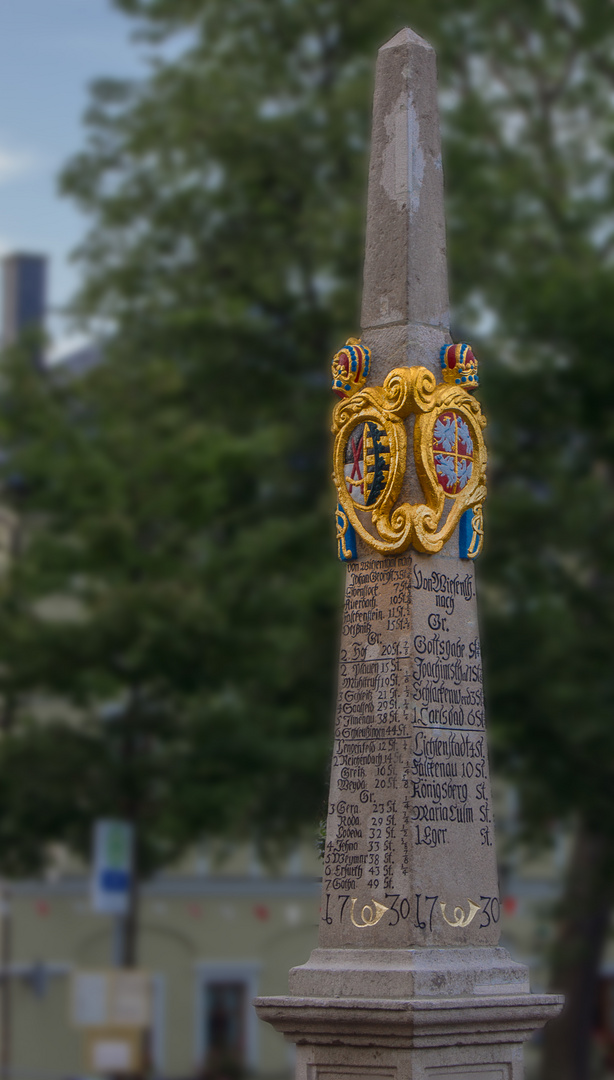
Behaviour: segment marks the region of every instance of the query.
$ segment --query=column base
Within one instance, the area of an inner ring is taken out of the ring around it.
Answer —
[[[289,989],[292,996],[315,997],[365,997],[367,988],[369,998],[383,998],[408,999],[430,997],[456,997],[469,995],[529,993],[529,973],[526,966],[513,961],[505,949],[497,946],[487,947],[466,947],[457,948],[413,948],[401,949],[315,948],[306,963],[289,972]]]
[[[553,995],[532,995],[525,989],[515,993],[510,986],[525,969],[512,963],[504,949],[456,950],[372,950],[391,954],[375,982],[394,992],[400,981],[407,982],[410,965],[415,972],[444,974],[447,953],[466,954],[466,977],[471,981],[471,953],[497,953],[499,972],[508,974],[507,984],[491,982],[496,992],[484,992],[483,967],[479,961],[472,966],[483,974],[468,993],[450,994],[450,982],[463,983],[460,955],[448,957],[451,974],[439,981],[439,995],[433,977],[423,980],[422,995],[408,997],[341,995],[309,996],[295,993],[284,997],[257,998],[254,1003],[259,1017],[271,1024],[297,1046],[296,1080],[515,1080],[523,1080],[522,1043],[537,1029],[560,1012],[564,998]],[[302,981],[331,984],[323,969],[344,969],[351,988],[362,982],[363,991],[371,989],[374,968],[362,954],[369,950],[315,950],[308,964],[291,972],[291,981],[297,989]],[[352,976],[352,956],[358,967]]]

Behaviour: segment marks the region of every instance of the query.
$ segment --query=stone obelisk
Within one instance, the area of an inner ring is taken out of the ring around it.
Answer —
[[[452,346],[449,330],[444,208],[435,58],[432,47],[406,28],[379,50],[375,86],[361,336],[336,356],[335,467],[339,493],[338,530],[347,573],[318,948],[306,964],[290,972],[290,996],[256,1000],[257,1012],[297,1044],[297,1080],[332,1080],[336,1077],[424,1080],[521,1080],[522,1041],[561,1009],[560,997],[530,995],[527,971],[498,946],[500,913],[489,780],[473,557],[481,540],[485,458],[481,410],[470,394],[477,383],[475,359],[467,345]]]

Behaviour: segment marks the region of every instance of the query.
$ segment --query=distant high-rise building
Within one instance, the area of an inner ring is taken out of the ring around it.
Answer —
[[[3,261],[3,291],[2,344],[6,346],[15,342],[23,331],[28,328],[44,328],[46,307],[47,258],[43,255],[35,254],[15,253],[6,257]]]

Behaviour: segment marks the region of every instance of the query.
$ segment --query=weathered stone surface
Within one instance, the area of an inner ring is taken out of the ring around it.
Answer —
[[[339,1041],[347,1046],[364,1047],[374,1046],[434,1048],[468,1046],[484,1041],[484,1035],[497,1036],[503,1034],[511,1042],[525,1040],[540,1020],[545,1021],[552,1015],[552,995],[520,995],[496,996],[477,999],[447,998],[416,1000],[383,1000],[379,998],[344,999],[280,997],[256,999],[261,1016],[289,1035],[299,1045],[306,1042],[322,1045]]]
[[[307,963],[290,971],[289,986],[291,993],[309,998],[320,997],[364,998],[366,986],[371,996],[383,999],[401,999],[485,995],[506,995],[529,992],[527,968],[513,962],[503,948],[416,949],[315,949]]]
[[[324,874],[320,944],[328,948],[336,945],[403,949],[411,945],[489,945],[498,942],[499,903],[485,731],[485,718],[473,564],[446,550],[435,557],[411,551],[396,559],[365,557],[348,564]]]
[[[389,1080],[522,1080],[522,1042],[556,1012],[551,995],[516,994],[504,997],[448,998],[413,1000],[298,998],[261,998],[256,1001],[259,1014],[297,1046],[296,1080],[335,1080],[364,1078]]]
[[[364,331],[361,340],[371,349],[372,359],[369,383],[373,385],[381,385],[391,369],[397,366],[424,366],[434,373],[439,381],[441,374],[439,355],[441,345],[450,343],[450,336],[447,328],[426,326],[421,324],[404,324],[377,328],[371,328]]]
[[[441,328],[446,334],[449,326],[443,187],[435,54],[431,46],[409,29],[404,29],[380,49],[377,62],[373,114],[362,313],[362,324],[365,341],[373,328],[412,323]]]

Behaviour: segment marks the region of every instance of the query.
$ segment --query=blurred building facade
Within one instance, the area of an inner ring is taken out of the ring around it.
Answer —
[[[142,886],[139,910],[138,965],[153,977],[153,1024],[150,1047],[153,1075],[160,1077],[211,1077],[210,1060],[227,1057],[240,1069],[263,1080],[289,1080],[292,1073],[292,1049],[269,1025],[260,1024],[250,1003],[255,994],[285,994],[289,968],[305,962],[318,939],[321,862],[314,844],[305,844],[271,868],[263,865],[250,847],[231,849],[211,843],[191,852],[182,862]],[[12,1040],[11,1075],[22,1080],[53,1080],[84,1075],[84,1038],[70,1023],[70,985],[73,972],[111,968],[116,952],[114,918],[93,912],[88,873],[60,849],[52,872],[45,880],[10,883],[10,963],[1,969],[1,993],[9,984]],[[499,784],[497,837],[501,867],[501,943],[516,960],[529,964],[533,991],[548,989],[547,950],[552,939],[553,909],[560,895],[569,839],[560,831],[546,851],[528,851],[512,841],[515,826],[514,793]],[[606,1061],[614,1049],[614,945],[612,941],[601,972],[601,991],[593,1023]],[[539,1051],[539,1035],[527,1051],[527,1078],[532,1077]]]
[[[6,347],[14,343],[25,330],[44,330],[47,307],[47,257],[40,254],[15,253],[3,259],[3,299],[1,344]],[[42,362],[42,353],[35,358]]]
[[[306,960],[317,939],[321,864],[315,848],[306,844],[273,869],[263,867],[251,849],[197,851],[182,864],[145,885],[141,892],[138,943],[139,967],[153,974],[153,1025],[150,1048],[153,1070],[156,1076],[189,1077],[204,1073],[212,1056],[225,1057],[261,1077],[285,1077],[291,1073],[291,1049],[273,1029],[259,1022],[250,1002],[255,995],[285,993],[289,968]],[[9,983],[11,1022],[11,1075],[30,1080],[84,1075],[84,1042],[82,1033],[70,1025],[70,978],[76,969],[104,969],[112,966],[115,948],[113,918],[92,912],[88,877],[60,857],[50,880],[14,882],[10,887],[11,962],[2,969],[2,993]]]

